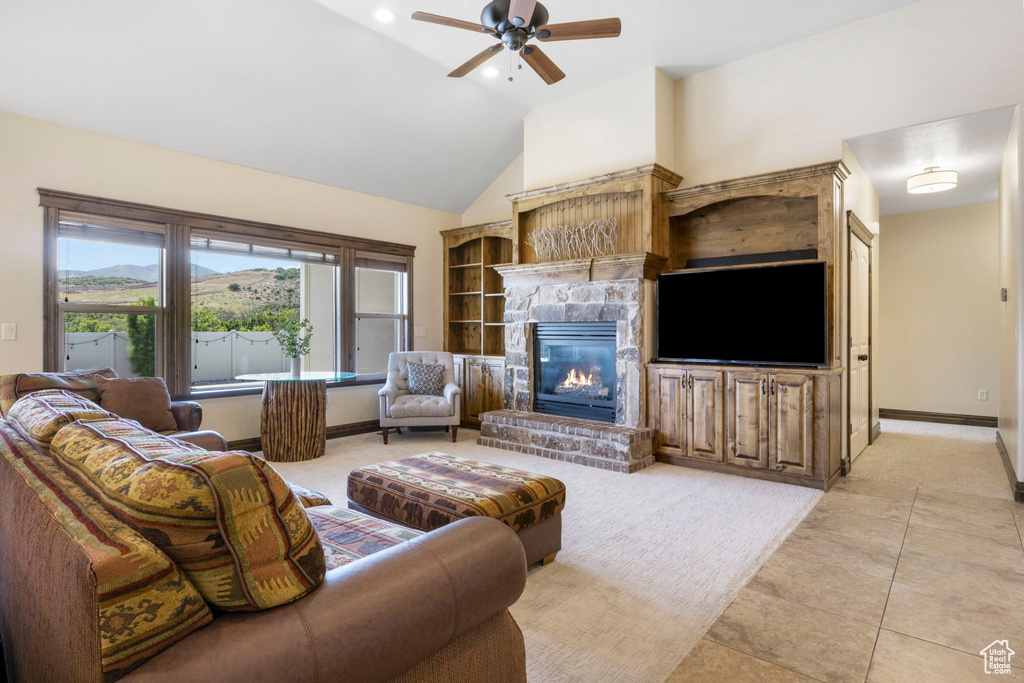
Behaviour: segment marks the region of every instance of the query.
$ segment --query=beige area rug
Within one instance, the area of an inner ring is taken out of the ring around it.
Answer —
[[[337,504],[346,505],[346,474],[355,467],[435,450],[553,476],[567,484],[567,503],[563,515],[563,549],[554,563],[531,571],[525,592],[511,610],[526,636],[529,678],[536,682],[586,681],[664,681],[766,559],[823,495],[811,489],[659,464],[635,474],[621,474],[476,445],[477,432],[461,429],[457,445],[445,433],[393,434],[390,445],[383,446],[379,435],[368,434],[329,441],[325,457],[305,463],[279,463],[274,465],[288,480],[323,491]]]
[[[882,435],[853,462],[850,479],[867,479],[892,483],[948,490],[957,492],[1012,500],[1009,484],[995,440],[996,429],[992,428],[893,420],[881,420]]]

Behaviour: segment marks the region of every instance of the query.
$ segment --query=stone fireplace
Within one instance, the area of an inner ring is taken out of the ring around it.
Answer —
[[[539,413],[584,418],[614,423],[617,409],[616,334],[616,322],[543,322],[533,326],[533,386],[534,410]]]

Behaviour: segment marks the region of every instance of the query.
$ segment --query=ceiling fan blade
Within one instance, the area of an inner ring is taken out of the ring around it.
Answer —
[[[551,85],[563,79],[565,75],[550,59],[546,54],[541,51],[539,47],[533,46],[528,46],[523,48],[521,52],[525,61],[535,70],[547,84]]]
[[[473,31],[478,33],[495,34],[494,30],[480,24],[422,12],[415,12],[410,16],[414,20]]]
[[[537,0],[511,0],[508,16],[508,21],[517,26],[529,26],[532,19],[537,2]]]
[[[538,27],[535,35],[537,39],[545,42],[552,41],[572,40],[619,37],[621,30],[621,21],[617,18],[602,19],[549,25]]]
[[[447,75],[450,77],[459,78],[468,74],[500,52],[505,48],[502,44],[497,44],[483,51]]]

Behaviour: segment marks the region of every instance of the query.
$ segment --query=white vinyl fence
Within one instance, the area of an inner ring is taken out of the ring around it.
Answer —
[[[191,336],[192,358],[192,384],[216,384],[233,382],[235,376],[242,374],[290,371],[290,361],[283,354],[272,332],[193,332]],[[66,368],[112,367],[120,377],[137,377],[132,373],[128,357],[128,339],[125,334],[114,332],[100,333],[70,333],[65,336],[65,352],[70,357],[66,362]]]

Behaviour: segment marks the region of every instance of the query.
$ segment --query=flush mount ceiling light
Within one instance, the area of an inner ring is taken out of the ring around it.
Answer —
[[[375,14],[375,18],[379,21],[383,23],[390,23],[396,20],[397,16],[396,13],[388,9],[379,9]]]
[[[950,190],[956,187],[958,183],[958,172],[951,170],[939,170],[938,166],[926,167],[922,173],[911,176],[907,179],[907,192],[913,194],[933,193]]]
[[[501,71],[497,68],[493,67],[488,67],[481,72],[484,77],[491,78],[495,78],[500,75]]]

